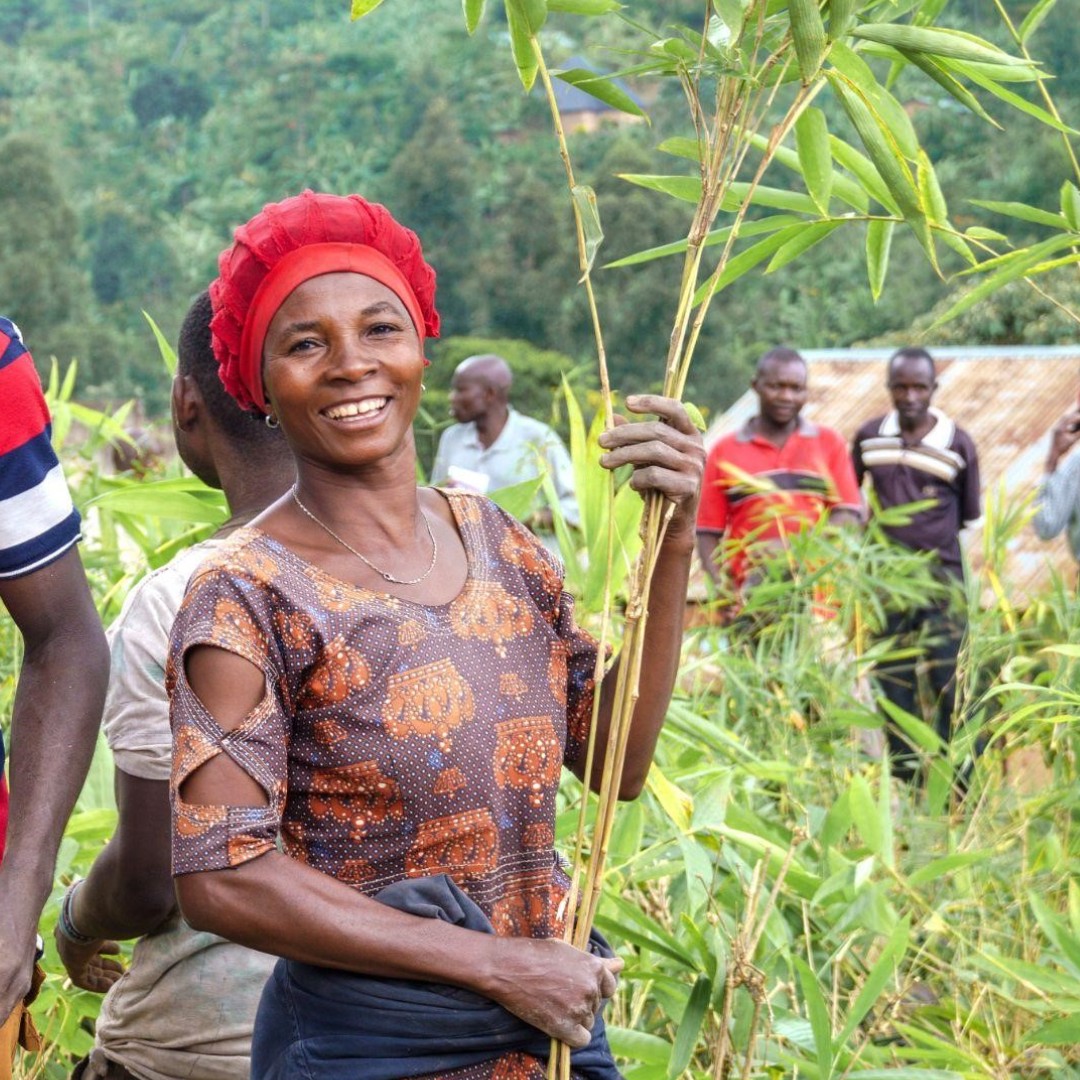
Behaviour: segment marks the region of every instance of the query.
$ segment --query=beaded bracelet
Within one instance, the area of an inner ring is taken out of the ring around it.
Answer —
[[[83,945],[91,944],[99,939],[84,934],[78,930],[71,918],[71,908],[76,890],[82,883],[83,879],[77,879],[67,889],[62,900],[57,926],[61,934],[74,944]]]

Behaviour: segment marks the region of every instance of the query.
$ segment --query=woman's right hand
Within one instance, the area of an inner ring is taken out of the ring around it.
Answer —
[[[559,940],[498,937],[491,940],[492,948],[482,979],[480,991],[532,1026],[574,1048],[588,1046],[594,1021],[603,1001],[614,995],[623,962],[621,958],[600,958]]]

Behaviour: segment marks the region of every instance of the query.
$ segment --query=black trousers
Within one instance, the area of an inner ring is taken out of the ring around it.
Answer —
[[[881,636],[893,639],[896,650],[917,649],[918,653],[878,664],[876,674],[881,692],[890,702],[931,726],[946,744],[951,739],[957,694],[956,667],[966,623],[964,614],[943,604],[889,614]],[[893,774],[907,780],[915,779],[919,771],[919,759],[915,749],[898,726],[887,717],[886,730]],[[925,711],[922,706],[918,674],[920,666],[925,671],[931,706]]]

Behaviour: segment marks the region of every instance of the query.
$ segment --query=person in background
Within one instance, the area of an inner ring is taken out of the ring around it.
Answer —
[[[109,653],[76,546],[80,536],[80,522],[51,442],[50,418],[32,359],[15,324],[0,316],[0,561],[0,599],[23,639],[23,655],[13,708],[10,803],[3,773],[3,742],[0,738],[0,1078],[10,1077],[15,1045],[33,1046],[34,1032],[24,1006],[34,976],[37,920],[52,888],[56,851],[91,760],[107,679]]]
[[[574,491],[572,460],[558,435],[546,424],[517,412],[509,403],[513,375],[504,358],[488,354],[469,357],[457,366],[451,381],[450,410],[457,422],[442,433],[432,470],[431,484],[476,491],[483,494],[536,478],[546,471],[556,492],[560,514],[569,525],[576,526],[581,521]],[[527,524],[540,535],[551,535],[553,523],[552,509],[541,491],[535,510]]]
[[[74,985],[93,991],[108,990],[97,1022],[95,1050],[72,1074],[82,1080],[186,1080],[247,1080],[250,1068],[250,1041],[259,997],[274,959],[187,926],[177,908],[170,867],[171,838],[168,784],[171,767],[171,733],[164,677],[171,628],[189,579],[205,557],[221,549],[224,538],[286,491],[294,476],[293,461],[281,433],[240,409],[222,387],[211,345],[209,295],[204,291],[192,304],[181,327],[171,405],[176,446],[186,466],[207,485],[223,490],[231,516],[212,538],[189,548],[143,579],[130,593],[109,635],[113,663],[102,722],[116,765],[117,831],[83,880],[69,887],[56,931],[56,947]],[[140,937],[126,974],[114,958],[118,939]]]
[[[1076,405],[1070,409],[1052,430],[1045,472],[1038,489],[1033,525],[1040,539],[1048,542],[1065,530],[1073,556],[1080,562],[1080,453],[1069,453],[1080,440],[1080,398]],[[1060,460],[1067,458],[1062,466]]]
[[[796,533],[814,525],[825,515],[836,525],[859,522],[861,501],[846,443],[836,430],[807,421],[800,415],[808,397],[806,361],[794,349],[778,347],[761,356],[751,383],[759,401],[759,411],[738,431],[718,440],[708,453],[697,525],[697,544],[701,563],[714,582],[734,594],[733,610],[754,580],[757,565]]]
[[[938,384],[934,359],[925,349],[911,347],[898,350],[887,363],[887,385],[894,407],[890,413],[864,423],[855,436],[852,453],[859,483],[868,477],[881,508],[891,508],[928,500],[933,504],[913,514],[906,524],[885,527],[884,532],[900,545],[932,554],[935,573],[945,581],[963,582],[964,569],[960,537],[962,529],[978,522],[981,503],[978,456],[972,438],[931,403]],[[876,673],[883,695],[906,713],[927,720],[945,743],[950,740],[956,706],[956,667],[967,618],[949,598],[922,607],[888,613],[881,637],[893,639],[898,651],[916,649],[917,653],[878,664]],[[915,750],[892,720],[887,720],[886,731],[895,774],[911,781],[919,774]],[[932,715],[927,717],[920,708],[917,668],[924,661],[934,702]]]

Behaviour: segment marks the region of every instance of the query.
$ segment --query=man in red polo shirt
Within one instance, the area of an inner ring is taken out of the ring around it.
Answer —
[[[817,523],[826,512],[833,523],[858,522],[862,502],[845,440],[834,430],[802,419],[800,413],[807,399],[807,365],[799,353],[789,348],[775,348],[760,358],[751,385],[759,398],[759,412],[738,431],[719,440],[709,451],[697,524],[698,548],[702,563],[717,585],[728,584],[738,597],[753,580],[755,565],[786,544],[787,538]]]

